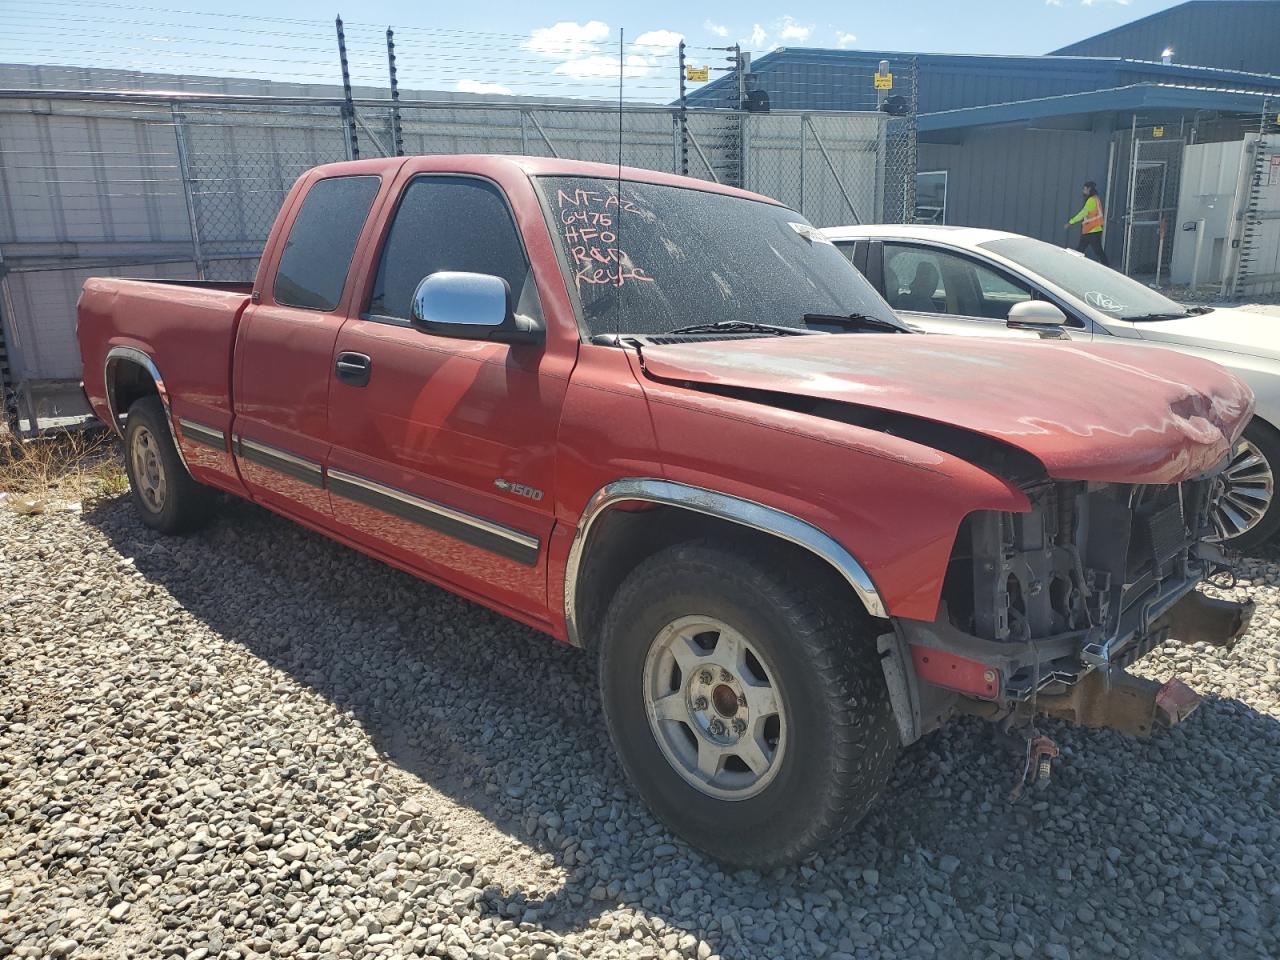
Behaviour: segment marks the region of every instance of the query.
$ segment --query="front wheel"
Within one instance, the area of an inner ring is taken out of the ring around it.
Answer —
[[[1280,527],[1280,512],[1275,495],[1275,477],[1280,465],[1280,433],[1268,423],[1255,418],[1249,424],[1235,447],[1228,465],[1219,476],[1213,515],[1216,534],[1229,548],[1247,553],[1270,539]]]
[[[807,567],[789,569],[776,553],[697,542],[671,546],[648,559],[627,577],[611,603],[601,639],[600,684],[605,720],[624,769],[657,816],[688,842],[728,865],[764,869],[798,860],[823,848],[866,813],[889,780],[899,743],[869,619],[850,596]]]

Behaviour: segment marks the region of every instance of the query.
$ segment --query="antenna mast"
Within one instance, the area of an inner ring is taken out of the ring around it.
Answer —
[[[624,41],[625,29],[620,27],[619,40],[618,108],[617,172],[615,190],[617,203],[614,233],[616,281],[615,290],[615,336],[621,336],[621,310],[623,275],[623,252],[621,244],[621,225],[623,213],[622,197],[623,131],[624,116],[623,101],[625,62]]]

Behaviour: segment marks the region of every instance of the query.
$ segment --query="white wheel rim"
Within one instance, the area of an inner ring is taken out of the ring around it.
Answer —
[[[1260,449],[1247,439],[1240,439],[1234,448],[1228,465],[1217,478],[1212,515],[1216,538],[1222,540],[1234,539],[1256,527],[1266,514],[1274,498],[1274,479],[1273,470]]]
[[[151,511],[158,513],[163,509],[167,492],[167,483],[155,436],[146,426],[139,426],[134,432],[130,451],[132,460],[134,482],[138,493],[146,507]]]
[[[759,652],[739,632],[716,618],[690,615],[670,623],[656,635],[645,660],[643,682],[644,704],[652,732],[665,758],[685,781],[706,795],[727,800],[743,800],[761,793],[774,779],[783,763],[787,740],[786,715],[782,697]]]

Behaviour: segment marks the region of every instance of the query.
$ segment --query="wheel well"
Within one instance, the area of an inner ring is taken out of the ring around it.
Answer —
[[[806,549],[772,534],[731,521],[674,506],[635,503],[612,507],[592,524],[589,541],[584,547],[576,596],[575,622],[584,647],[591,649],[598,635],[610,601],[630,571],[650,556],[671,545],[695,539],[713,539],[730,547],[766,546],[778,564],[792,570],[800,569],[816,580],[827,580],[836,594],[845,593],[865,616],[865,607],[849,584],[830,563]]]
[[[145,396],[158,395],[159,390],[150,372],[139,363],[126,359],[118,359],[113,362],[108,371],[107,389],[109,406],[116,419],[125,414],[133,403]]]

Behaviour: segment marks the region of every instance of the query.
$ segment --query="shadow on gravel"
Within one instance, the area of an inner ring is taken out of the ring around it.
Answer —
[[[769,875],[728,874],[666,834],[624,782],[609,745],[587,656],[243,502],[225,501],[215,526],[192,539],[161,538],[137,522],[124,498],[102,503],[84,515],[136,568],[219,634],[315,690],[360,723],[381,753],[422,782],[473,810],[513,838],[551,856],[567,878],[551,893],[518,889],[485,896],[480,909],[564,933],[583,931],[621,903],[666,921],[653,935],[690,932],[727,957],[852,955],[927,956],[1100,956],[1264,956],[1278,952],[1280,892],[1272,871],[1280,855],[1280,723],[1234,700],[1211,700],[1179,729],[1148,742],[1053,724],[1047,730],[1065,750],[1052,785],[1013,804],[1006,799],[1019,763],[995,745],[980,722],[960,722],[906,751],[889,794],[873,814],[823,858]]]

